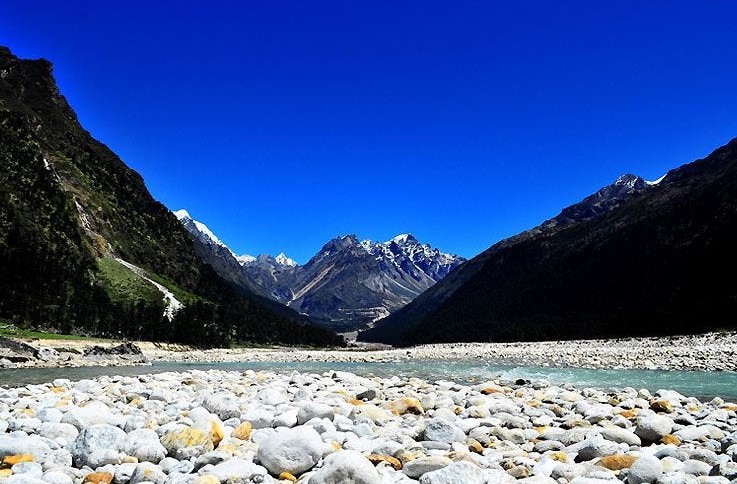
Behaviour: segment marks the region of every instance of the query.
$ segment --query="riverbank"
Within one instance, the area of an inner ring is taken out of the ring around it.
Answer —
[[[492,380],[470,385],[447,381],[430,382],[415,378],[364,378],[348,372],[329,371],[322,374],[193,370],[181,373],[129,376],[109,376],[72,382],[62,378],[46,384],[0,390],[0,475],[9,483],[138,482],[216,484],[221,482],[329,484],[450,483],[557,484],[658,483],[727,484],[737,478],[737,405],[715,398],[705,403],[669,390],[653,392],[628,388],[604,391],[538,382]]]
[[[381,363],[424,360],[475,360],[490,363],[545,367],[549,366],[600,369],[624,369],[706,371],[737,371],[737,332],[725,332],[691,336],[567,341],[506,343],[467,343],[428,345],[398,349],[380,349],[365,347],[321,350],[279,347],[261,348],[234,348],[203,350],[186,346],[140,342],[135,343],[143,358],[138,359],[137,364],[166,361],[190,363],[231,362],[352,362]],[[89,358],[84,355],[92,345],[102,349],[117,346],[119,342],[98,342],[93,345],[87,340],[27,340],[23,342],[46,354],[67,352],[64,357],[28,358],[24,362],[12,363],[16,367],[39,367],[130,364],[132,357],[119,358],[96,356]]]
[[[173,351],[149,346],[144,349],[144,354],[153,361],[206,362],[237,362],[260,361],[295,362],[314,361],[341,362],[397,362],[405,360],[447,360],[476,359],[491,362],[516,364],[527,366],[555,366],[600,369],[642,369],[720,371],[737,371],[737,332],[690,336],[567,341],[504,343],[465,343],[426,345],[408,348],[371,350],[359,348],[332,350],[306,350],[290,348],[256,348]]]

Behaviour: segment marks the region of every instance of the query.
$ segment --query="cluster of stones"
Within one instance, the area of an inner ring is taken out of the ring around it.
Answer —
[[[544,382],[490,382],[474,385],[397,378],[366,378],[340,371],[322,374],[195,371],[131,377],[104,377],[76,382],[60,379],[48,384],[0,390],[0,480],[10,484],[133,483],[234,483],[375,484],[379,483],[466,484],[563,484],[652,483],[725,484],[737,481],[737,406],[716,398],[706,403],[664,389],[655,393],[629,388],[610,391],[553,386]]]

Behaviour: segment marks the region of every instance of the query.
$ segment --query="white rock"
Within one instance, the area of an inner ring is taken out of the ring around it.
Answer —
[[[622,428],[614,426],[607,426],[601,431],[601,435],[608,440],[619,443],[624,443],[628,445],[633,445],[640,446],[642,443],[640,438],[632,431]]]
[[[43,422],[38,430],[38,434],[43,437],[53,440],[60,438],[64,439],[68,443],[74,442],[80,431],[74,425],[66,423]]]
[[[687,426],[680,429],[673,434],[680,438],[682,441],[698,441],[705,438],[710,438],[720,440],[724,437],[725,433],[714,425],[703,425],[701,426]]]
[[[674,423],[670,417],[664,415],[650,414],[642,417],[638,420],[635,434],[641,438],[644,442],[657,442],[672,431]]]
[[[72,484],[73,480],[70,475],[60,470],[52,470],[45,473],[42,478],[44,481],[53,484]]]
[[[149,462],[137,464],[128,484],[136,484],[146,482],[151,482],[157,484],[163,484],[166,480],[167,476],[159,467]]]
[[[412,478],[418,478],[424,474],[438,470],[450,465],[454,462],[447,457],[439,456],[427,456],[411,460],[404,465],[402,471],[403,473]]]
[[[309,484],[376,484],[380,482],[380,476],[378,472],[371,462],[359,452],[348,450],[344,450],[328,455],[324,460],[322,467],[315,472],[309,479]]]
[[[434,418],[427,421],[423,434],[425,439],[431,441],[448,443],[461,442],[466,439],[466,434],[457,426],[441,418]]]
[[[627,484],[632,484],[651,483],[656,481],[663,473],[662,467],[659,460],[655,457],[646,455],[641,457],[630,467],[627,479]]]
[[[90,426],[82,430],[70,447],[70,450],[76,465],[89,465],[93,468],[97,467],[106,463],[113,463],[110,458],[114,454],[118,454],[126,448],[128,441],[126,433],[119,428],[104,424],[100,424]]]
[[[227,393],[217,393],[219,394],[209,395],[204,399],[202,406],[206,409],[215,414],[222,420],[226,420],[233,417],[240,417],[241,412],[236,399],[234,395]]]
[[[467,461],[455,462],[443,468],[423,474],[419,480],[420,484],[455,484],[459,483],[468,484],[515,484],[516,480],[504,471],[496,470],[483,469]]]
[[[314,402],[310,402],[300,408],[297,415],[297,423],[301,425],[314,418],[326,418],[332,421],[334,417],[334,413],[333,408],[326,404]]]
[[[208,473],[214,475],[222,482],[244,482],[240,479],[245,479],[245,482],[271,482],[271,479],[266,468],[256,464],[249,460],[238,458],[231,458],[213,466],[209,469]]]
[[[116,425],[121,421],[121,417],[113,413],[109,407],[101,402],[93,401],[82,407],[72,407],[65,413],[61,420],[64,423],[69,423],[75,426],[81,431],[88,426],[102,424]]]
[[[312,427],[300,426],[292,428],[281,428],[276,434],[261,442],[257,453],[257,457],[261,464],[267,468],[273,475],[278,475],[282,472],[289,472],[296,476],[312,468],[323,455],[324,444],[319,435]]]

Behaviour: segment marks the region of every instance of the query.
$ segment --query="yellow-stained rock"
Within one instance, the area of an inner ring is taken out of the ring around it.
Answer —
[[[726,410],[727,411],[733,411],[737,412],[737,404],[729,402],[728,402],[724,404],[719,408]]]
[[[206,433],[201,430],[191,427],[186,427],[178,431],[165,434],[161,440],[162,445],[166,448],[169,453],[174,454],[181,449],[193,447],[202,447],[204,453],[214,449],[212,438],[209,433]]]
[[[408,451],[404,450],[398,455],[398,459],[404,464],[412,460],[425,456],[424,452],[418,450],[412,451]]]
[[[342,450],[343,448],[341,444],[336,441],[332,441],[330,445],[336,451]]]
[[[407,413],[418,414],[423,414],[424,410],[419,400],[412,397],[404,397],[388,402],[384,407],[396,415],[403,415]]]
[[[541,406],[542,404],[543,403],[536,399],[533,399],[526,403],[531,407],[536,408],[537,408]]]
[[[210,436],[214,447],[217,447],[224,437],[225,436],[224,429],[222,425],[219,421],[214,420],[210,422]]]
[[[243,422],[237,427],[235,429],[232,434],[232,437],[242,440],[249,440],[252,430],[252,424],[249,422]]]
[[[564,463],[570,462],[569,461],[568,453],[567,455],[565,452],[557,451],[556,452],[552,452],[548,454],[545,455],[552,460],[558,461]]]
[[[613,471],[617,471],[631,467],[638,458],[638,457],[630,455],[620,454],[615,454],[613,455],[605,456],[600,459],[597,463],[599,465]]]
[[[18,463],[25,462],[33,462],[35,457],[31,454],[17,454],[13,455],[8,455],[2,458],[2,468],[9,468]]]
[[[469,449],[473,452],[480,454],[482,454],[484,449],[481,443],[478,441],[474,439],[470,439],[468,443]]]
[[[114,475],[108,472],[93,472],[86,475],[83,480],[84,483],[93,484],[109,484],[113,481]]]
[[[23,409],[22,413],[30,417],[34,417],[35,416],[35,412],[33,409],[27,408],[25,409]]]
[[[6,478],[11,476],[12,474],[12,470],[10,469],[0,469],[0,478]]]
[[[505,392],[501,389],[502,388],[489,386],[490,387],[486,387],[481,390],[481,393],[485,395],[489,395],[495,393],[503,393]]]
[[[56,394],[61,394],[66,392],[67,391],[66,388],[58,386],[54,386],[50,388],[51,391]]]
[[[360,405],[364,405],[365,403],[364,401],[356,399],[357,398],[347,398],[346,401],[350,404],[356,406]]]
[[[672,413],[674,409],[670,401],[664,400],[654,400],[650,402],[650,409],[656,412],[661,413]]]
[[[635,418],[637,417],[639,413],[639,409],[633,408],[634,409],[629,409],[622,411],[622,412],[618,414],[623,417],[630,420]]]
[[[280,473],[278,477],[281,480],[287,480],[292,482],[296,482],[297,478],[293,475],[290,473],[285,471],[285,472]]]
[[[121,457],[121,463],[137,463],[139,462],[138,458],[134,456],[125,455]]]
[[[661,440],[664,444],[673,444],[677,446],[680,446],[682,442],[680,438],[672,434],[668,434],[664,436],[663,436]]]
[[[386,462],[390,464],[395,470],[401,470],[403,466],[400,460],[392,456],[375,454],[372,454],[367,457],[374,465],[376,465],[381,462]]]
[[[198,477],[191,482],[194,484],[220,484],[220,483],[219,479],[215,476],[211,474],[206,474]]]

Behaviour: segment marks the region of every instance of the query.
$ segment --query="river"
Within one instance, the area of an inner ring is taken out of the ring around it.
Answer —
[[[416,360],[390,363],[340,362],[287,362],[187,363],[156,362],[150,366],[0,369],[0,386],[18,386],[43,383],[59,378],[77,380],[106,375],[139,375],[157,372],[217,369],[244,371],[248,369],[282,372],[293,372],[324,373],[332,370],[352,372],[364,376],[389,377],[395,375],[405,377],[415,377],[431,381],[448,380],[463,383],[481,382],[499,378],[509,381],[520,379],[535,381],[546,380],[556,384],[573,384],[579,387],[593,387],[602,389],[627,387],[644,388],[653,391],[660,389],[673,389],[685,395],[706,399],[718,396],[728,400],[737,401],[737,372],[709,372],[638,370],[601,370],[573,368],[519,366],[506,364],[488,364],[474,360]]]

